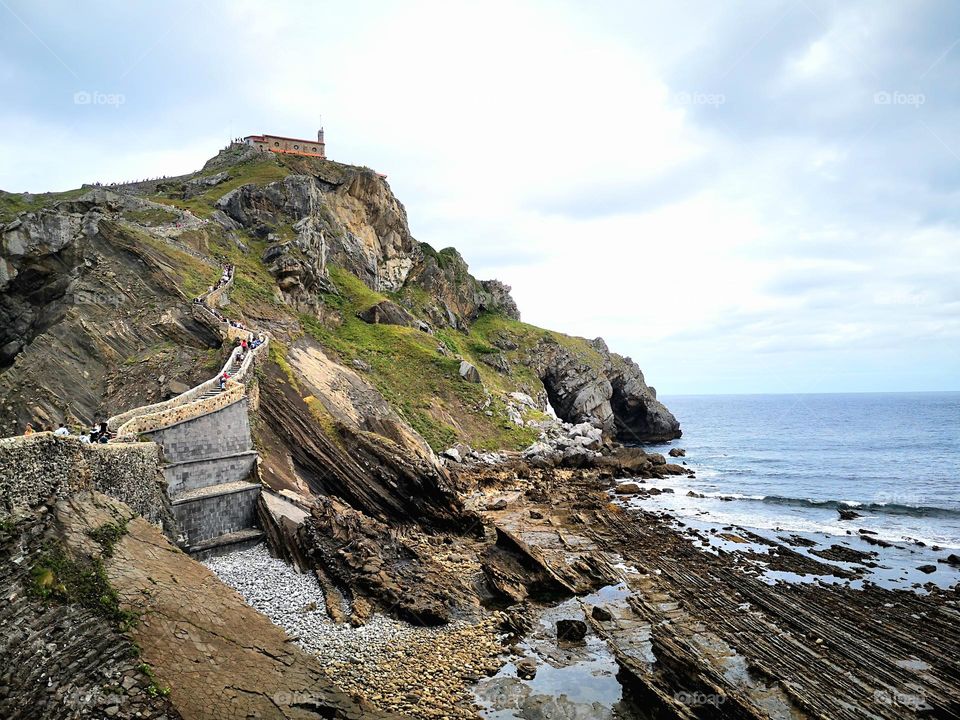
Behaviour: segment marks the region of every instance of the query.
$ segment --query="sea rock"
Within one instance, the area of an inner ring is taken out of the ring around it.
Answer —
[[[479,384],[481,382],[481,378],[479,372],[476,367],[467,361],[465,360],[461,362],[459,369],[459,375],[468,382]]]
[[[635,482],[625,482],[617,485],[614,490],[615,493],[624,495],[641,493],[644,490]]]
[[[591,617],[596,620],[603,622],[606,622],[612,620],[612,615],[609,610],[601,606],[593,606],[591,613]]]
[[[936,571],[936,566],[932,564],[926,564],[918,567],[917,570],[926,574],[930,574]]]
[[[557,640],[562,641],[566,641],[575,642],[583,640],[587,631],[587,626],[584,621],[576,619],[561,619],[556,621]]]
[[[533,658],[525,657],[518,661],[517,661],[515,665],[518,677],[522,679],[532,679],[536,676],[537,670],[537,662]]]
[[[850,520],[855,519],[861,517],[861,515],[853,510],[844,508],[838,508],[839,520]]]
[[[938,562],[943,563],[949,565],[953,567],[960,567],[960,555],[953,553],[948,556],[944,558],[939,559]]]
[[[670,457],[685,457],[686,453],[685,449],[679,448],[671,448],[668,453]]]

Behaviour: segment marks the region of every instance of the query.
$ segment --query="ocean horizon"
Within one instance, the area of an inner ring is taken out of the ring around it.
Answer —
[[[638,502],[642,507],[663,509],[680,518],[780,532],[819,535],[824,541],[867,532],[882,540],[922,548],[960,549],[960,391],[923,392],[774,394],[672,395],[661,398],[681,421],[683,437],[648,449],[665,453],[674,447],[685,449],[686,457],[671,459],[687,465],[696,476],[668,479],[672,492]],[[841,520],[840,509],[858,513],[855,519]]]

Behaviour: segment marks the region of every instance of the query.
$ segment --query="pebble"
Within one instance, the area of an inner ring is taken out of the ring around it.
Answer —
[[[209,559],[204,564],[224,582],[238,591],[248,604],[285,630],[300,647],[316,656],[343,692],[361,695],[380,708],[419,718],[475,718],[477,713],[470,684],[463,676],[465,669],[471,668],[493,673],[503,664],[495,619],[491,618],[475,623],[459,620],[442,627],[427,628],[417,627],[381,614],[374,614],[366,624],[358,627],[336,623],[327,616],[323,591],[314,576],[300,573],[282,560],[271,557],[266,546],[260,546]]]

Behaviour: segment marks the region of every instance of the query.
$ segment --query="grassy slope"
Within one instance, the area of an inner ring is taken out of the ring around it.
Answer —
[[[325,303],[339,310],[343,321],[338,325],[324,324],[309,316],[301,316],[302,325],[307,332],[346,362],[357,358],[371,367],[370,378],[386,398],[436,450],[463,440],[480,449],[513,448],[523,447],[535,439],[536,432],[528,428],[521,428],[508,421],[502,401],[494,393],[488,406],[484,387],[495,391],[509,384],[492,370],[476,362],[484,382],[483,386],[466,382],[459,377],[459,359],[438,352],[438,344],[459,347],[459,343],[446,333],[432,336],[412,328],[388,325],[370,325],[356,317],[356,313],[386,298],[371,290],[349,272],[333,267],[329,273],[340,294],[324,296]],[[464,358],[473,359],[470,352],[463,352]]]
[[[44,207],[49,207],[58,201],[76,199],[89,190],[87,189],[76,189],[57,193],[42,193],[25,195],[20,193],[10,193],[0,190],[0,225],[11,221],[19,213],[27,211],[35,211]]]

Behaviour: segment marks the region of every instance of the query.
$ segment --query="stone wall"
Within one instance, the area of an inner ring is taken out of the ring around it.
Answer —
[[[248,417],[247,398],[241,396],[229,404],[212,412],[145,433],[162,446],[164,462],[169,465],[234,455],[253,450]]]
[[[59,437],[49,433],[38,433],[31,436],[0,439],[0,513],[4,514],[39,505],[49,498],[59,499],[80,490],[95,489],[125,503],[138,513],[155,523],[170,518],[170,507],[165,490],[166,485],[161,468],[159,449],[155,443],[87,444],[74,437]]]
[[[234,483],[224,487],[224,491],[213,494],[186,498],[174,502],[174,510],[181,528],[188,538],[191,546],[196,545],[221,536],[255,527],[258,523],[256,508],[260,487],[252,483]]]
[[[223,483],[227,477],[231,481],[246,479],[251,475],[256,465],[257,451],[251,450],[234,456],[207,458],[200,460],[169,465],[164,470],[171,497],[175,497],[180,494]]]
[[[248,399],[243,396],[227,406],[212,412],[146,433],[162,447],[165,464],[163,469],[173,506],[173,513],[182,534],[182,542],[192,551],[206,543],[215,542],[218,537],[228,541],[231,534],[255,529],[257,525],[256,504],[260,489],[259,483],[250,481],[256,467],[257,453],[253,448],[248,415]]]

